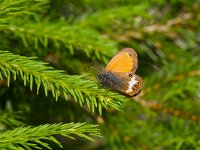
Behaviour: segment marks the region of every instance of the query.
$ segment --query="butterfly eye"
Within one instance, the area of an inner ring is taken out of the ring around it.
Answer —
[[[132,74],[129,74],[129,77],[132,77]]]

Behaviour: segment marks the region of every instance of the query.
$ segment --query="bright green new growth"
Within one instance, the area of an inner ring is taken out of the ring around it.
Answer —
[[[16,127],[25,125],[23,122],[24,120],[22,116],[21,117],[22,113],[18,112],[12,113],[14,112],[1,111],[0,114],[1,118],[0,116],[0,122],[1,130],[6,130],[7,128],[11,128],[11,129]]]
[[[53,68],[49,66],[46,66],[47,63],[33,60],[35,57],[29,58],[22,56],[12,54],[5,51],[0,51],[0,66],[1,72],[0,77],[2,80],[4,75],[7,79],[7,83],[9,87],[11,77],[12,75],[15,81],[19,75],[21,77],[26,87],[28,81],[29,82],[30,90],[34,89],[33,88],[33,84],[35,83],[37,88],[37,95],[41,86],[43,86],[44,90],[46,96],[48,96],[48,90],[51,90],[53,96],[57,100],[61,95],[68,101],[68,93],[72,96],[74,100],[82,106],[85,104],[94,111],[96,107],[101,115],[102,111],[102,108],[112,107],[119,110],[122,102],[125,101],[125,97],[120,95],[116,93],[111,92],[105,89],[100,89],[98,84],[94,82],[87,80],[82,79],[83,76],[79,76],[65,75],[63,71],[57,70],[53,70]]]
[[[49,141],[53,142],[59,146],[59,148],[63,146],[52,136],[58,134],[68,138],[75,139],[74,135],[81,137],[82,137],[91,141],[95,141],[89,136],[100,136],[99,129],[97,129],[97,125],[93,125],[84,123],[70,123],[66,124],[60,123],[58,124],[48,124],[42,125],[35,127],[30,126],[26,127],[20,127],[10,131],[2,132],[0,135],[1,142],[0,143],[0,149],[17,149],[15,150],[22,149],[30,149],[34,148],[39,149],[43,148],[52,149],[45,141]]]

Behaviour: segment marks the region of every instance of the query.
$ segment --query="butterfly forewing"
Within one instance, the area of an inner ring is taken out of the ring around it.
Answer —
[[[108,64],[105,70],[107,71],[114,72],[130,72],[134,73],[136,70],[138,65],[138,61],[136,52],[131,48],[125,48],[122,50],[114,56]]]

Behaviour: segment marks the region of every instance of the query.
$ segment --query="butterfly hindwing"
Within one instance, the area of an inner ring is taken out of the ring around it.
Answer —
[[[114,72],[130,72],[134,73],[136,70],[138,65],[138,61],[136,52],[131,48],[124,48],[113,57],[108,64],[105,70],[107,71]]]
[[[137,75],[133,74],[130,78],[129,73],[117,72],[118,73],[113,73],[113,78],[117,78],[111,82],[114,82],[111,84],[113,84],[111,88],[114,89],[115,89],[122,92],[122,93],[126,93],[126,94],[131,96],[135,96],[141,91],[142,87],[142,79]]]

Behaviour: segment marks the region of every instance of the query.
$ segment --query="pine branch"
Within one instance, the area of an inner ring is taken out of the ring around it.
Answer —
[[[198,98],[193,94],[198,92],[198,87],[200,75],[200,71],[199,62],[200,58],[198,56],[191,61],[189,56],[185,61],[181,61],[181,65],[177,65],[177,63],[167,64],[163,67],[165,68],[158,71],[160,72],[155,73],[145,81],[145,87],[138,98],[134,100],[142,105],[156,111],[170,114],[174,116],[199,122],[200,118],[200,113],[199,109],[190,109],[192,108],[196,108],[198,102],[194,99]],[[166,70],[171,70],[171,72],[166,73]],[[162,80],[162,82],[157,82],[158,80]],[[154,97],[153,101],[151,97]],[[184,68],[182,67],[184,64]]]
[[[69,99],[68,94],[72,96],[74,100],[82,106],[85,104],[94,111],[96,107],[101,115],[102,108],[106,108],[111,107],[119,110],[122,102],[126,101],[126,97],[116,93],[109,91],[105,89],[100,89],[98,85],[94,82],[87,80],[83,80],[81,76],[71,76],[63,74],[63,71],[55,70],[51,67],[45,65],[48,64],[43,62],[35,61],[33,57],[30,58],[13,54],[5,51],[0,51],[0,62],[1,78],[2,80],[4,75],[7,79],[7,83],[9,87],[11,76],[12,74],[15,81],[18,74],[24,82],[25,87],[29,81],[31,91],[33,88],[33,83],[36,83],[37,89],[37,95],[42,84],[43,85],[44,91],[47,97],[48,93],[49,88],[50,89],[54,98],[55,97],[56,101],[62,94],[67,101]]]
[[[139,15],[139,16],[148,18],[151,16],[146,13],[147,9],[148,9],[149,3],[145,3],[143,4],[138,5],[120,6],[112,9],[108,8],[110,9],[101,10],[96,13],[92,14],[93,15],[86,17],[88,18],[82,18],[84,19],[80,21],[80,25],[83,26],[90,26],[100,30],[106,31],[106,33],[109,33],[113,31],[117,30],[121,27],[126,28],[131,26],[132,28],[132,24],[134,21],[133,17],[136,16],[135,17]],[[132,19],[132,20],[130,19],[131,17]],[[112,28],[112,30],[109,29]]]
[[[157,101],[160,101],[158,100],[150,100],[152,101],[148,100],[139,98],[133,100],[137,102],[140,104],[145,107],[149,108],[155,111],[164,113],[169,114],[176,117],[182,118],[188,120],[190,120],[198,122],[200,121],[200,115],[196,115],[191,113],[190,111],[190,113],[186,112],[183,112],[177,109],[175,109],[171,107],[163,107],[162,103]]]
[[[177,38],[177,35],[173,35],[175,34],[174,29],[175,31],[176,26],[183,26],[185,21],[186,21],[189,23],[191,23],[191,19],[192,20],[196,17],[191,13],[186,13],[183,15],[182,16],[182,12],[180,16],[179,15],[171,19],[170,19],[166,22],[162,23],[158,22],[159,23],[155,22],[154,24],[148,24],[144,26],[138,26],[138,28],[139,29],[135,30],[132,28],[126,28],[126,32],[122,34],[118,33],[114,34],[113,37],[110,33],[110,35],[112,38],[121,42],[127,42],[133,38],[138,39],[136,40],[141,40],[145,38],[144,36],[151,36],[154,34],[163,34],[163,36],[167,36],[171,38]],[[142,20],[139,22],[137,23],[142,24]],[[184,28],[185,31],[188,28]],[[157,44],[156,42],[155,45]]]
[[[194,3],[193,6],[196,9],[187,10],[178,12],[172,19],[170,15],[174,10],[173,6],[167,9],[163,6],[163,13],[156,7],[152,7],[152,12],[147,11],[150,7],[150,3],[145,4],[141,3],[139,5],[118,7],[114,9],[105,10],[99,11],[95,14],[88,17],[81,21],[80,24],[84,26],[90,26],[105,32],[108,37],[122,43],[127,45],[131,45],[141,54],[147,53],[153,61],[157,61],[159,55],[162,59],[164,53],[164,57],[171,57],[176,53],[178,54],[183,53],[182,49],[188,49],[195,50],[198,46],[198,41],[196,37],[199,33],[195,31],[199,29],[199,18],[198,3]],[[168,42],[169,39],[175,42]],[[175,52],[174,48],[178,49]],[[111,27],[114,30],[110,30]],[[188,36],[185,36],[186,32]],[[181,52],[177,51],[180,50]]]
[[[83,51],[88,58],[96,59],[101,60],[105,62],[116,53],[116,42],[106,39],[101,36],[94,30],[87,28],[82,28],[78,26],[74,25],[68,25],[64,22],[54,23],[56,22],[41,21],[38,23],[33,22],[31,17],[31,21],[26,18],[26,24],[24,24],[24,21],[18,21],[14,18],[10,18],[14,19],[7,23],[0,22],[0,28],[6,36],[7,35],[13,34],[12,38],[13,37],[17,37],[17,39],[21,39],[23,43],[26,48],[34,46],[35,49],[42,45],[46,48],[49,44],[52,48],[52,45],[57,48],[63,49],[63,47],[68,49],[72,56],[77,51]],[[36,16],[38,12],[37,9],[40,8],[39,10],[46,10],[41,8],[44,5],[49,1],[43,0],[35,3],[32,1],[30,2],[22,0],[17,3],[11,4],[10,4],[8,0],[6,4],[19,13],[21,12],[23,14],[24,12],[31,13]],[[6,15],[10,13],[2,10],[3,17],[5,15],[5,20],[7,19]]]
[[[78,52],[75,51],[83,51],[88,58],[95,58],[102,61],[107,62],[108,58],[110,58],[115,54],[117,49],[116,44],[116,42],[104,38],[94,30],[88,28],[83,28],[73,25],[67,25],[64,23],[60,23],[42,22],[34,24],[31,22],[25,24],[27,25],[15,26],[15,24],[6,26],[0,27],[0,30],[6,31],[5,35],[9,34],[13,34],[15,38],[16,37],[20,38],[26,48],[33,46],[36,50],[40,46],[47,48],[48,46],[53,44],[54,47],[61,49],[65,48],[68,49],[71,55],[75,55],[73,54]]]
[[[23,119],[20,113],[21,112],[14,112],[16,113],[11,112],[1,111],[0,114],[0,130],[4,130],[10,128],[12,128],[20,126],[25,125],[22,121],[23,121]]]
[[[35,127],[30,126],[28,127],[20,127],[13,130],[7,131],[0,134],[0,148],[3,149],[20,149],[18,148],[25,149],[29,149],[34,148],[39,149],[44,148],[51,149],[51,148],[47,142],[48,141],[54,142],[56,144],[61,147],[63,146],[52,136],[58,134],[65,137],[70,138],[75,140],[74,135],[85,138],[85,139],[89,140],[94,141],[90,136],[100,136],[99,130],[97,125],[93,125],[84,123],[72,123],[64,124],[60,123],[58,124],[48,124],[42,125]]]
[[[21,20],[20,17],[26,17],[24,16],[29,15],[34,12],[35,14],[36,12],[38,13],[42,11],[44,9],[41,9],[42,7],[47,6],[48,0],[29,0],[31,1],[23,0],[19,0],[15,1],[11,0],[5,0],[0,2],[0,26],[1,26],[8,23],[8,21],[15,19],[15,21],[17,20]]]

